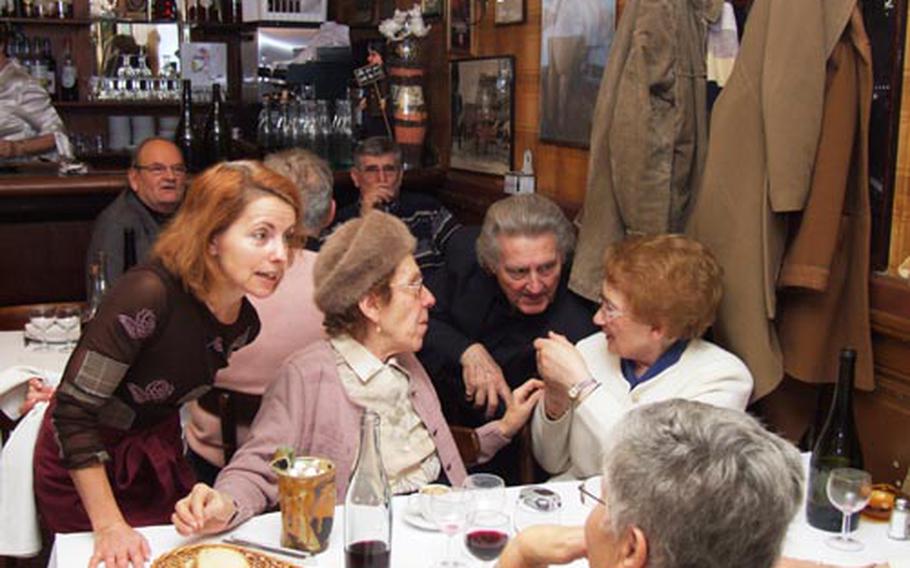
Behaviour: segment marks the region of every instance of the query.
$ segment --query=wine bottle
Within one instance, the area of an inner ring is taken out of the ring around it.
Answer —
[[[51,42],[49,38],[45,37],[43,40],[42,49],[42,58],[45,62],[46,67],[47,79],[46,88],[51,100],[57,100],[57,83],[56,78],[57,70],[56,61],[53,55],[51,47]]]
[[[80,319],[82,330],[96,316],[102,302],[104,296],[107,290],[106,259],[106,253],[101,250],[95,252],[94,258],[89,268],[89,301],[87,306]]]
[[[64,46],[63,65],[62,63],[60,80],[61,88],[61,100],[66,101],[77,101],[79,97],[78,94],[78,70],[72,58],[70,41],[67,39]]]
[[[862,451],[856,429],[853,406],[853,391],[856,354],[854,349],[846,348],[840,352],[839,373],[830,409],[813,449],[810,462],[808,490],[806,507],[807,519],[810,525],[819,529],[832,532],[840,532],[842,515],[830,502],[827,496],[826,485],[831,469],[846,467],[862,469],[863,465]],[[858,512],[849,519],[850,531],[857,528]]]
[[[212,101],[204,132],[204,139],[207,156],[207,166],[230,159],[231,151],[231,129],[224,112],[220,83],[214,83],[212,89]]]
[[[175,133],[175,143],[182,152],[185,164],[190,172],[197,172],[202,168],[203,162],[199,145],[199,141],[194,129],[192,87],[190,79],[183,79],[182,84],[182,97],[179,121]]]
[[[379,437],[380,416],[372,411],[365,411],[362,417],[360,445],[354,468],[347,488],[344,511],[344,535],[346,568],[386,568],[390,565],[392,516],[390,487],[380,454]]]

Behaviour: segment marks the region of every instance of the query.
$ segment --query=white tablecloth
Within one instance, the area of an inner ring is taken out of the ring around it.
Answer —
[[[875,563],[891,562],[892,568],[906,567],[910,556],[910,541],[896,541],[886,538],[887,525],[863,520],[856,536],[866,544],[865,550],[853,553],[835,551],[824,545],[824,539],[831,535],[810,527],[805,523],[805,516],[802,512],[791,525],[785,544],[784,555],[793,558],[819,561],[840,566],[863,566]],[[440,533],[416,528],[405,522],[403,512],[408,505],[407,498],[396,497],[393,502],[392,566],[396,568],[426,568],[445,554],[445,536]],[[91,554],[93,543],[90,533],[58,535],[49,566],[53,568],[84,567]],[[343,543],[343,507],[336,509],[335,523],[328,550],[311,559],[303,560],[283,558],[298,565],[325,568],[340,568],[344,566]],[[280,513],[270,513],[252,519],[231,533],[253,540],[275,546],[279,545],[280,525]],[[179,536],[172,526],[158,526],[139,529],[148,538],[154,557],[181,545],[196,542],[217,542],[226,535],[205,539],[188,539]],[[580,503],[576,482],[559,482],[546,485],[560,494],[564,503],[559,522],[567,525],[583,523],[590,509]],[[508,488],[508,509],[513,506],[519,488]],[[577,561],[569,566],[576,568],[588,567],[587,561]],[[459,553],[469,558],[459,541]]]
[[[0,371],[15,366],[29,366],[43,369],[55,374],[59,378],[63,371],[70,354],[54,348],[48,351],[39,351],[32,347],[26,348],[24,344],[22,331],[0,331]]]

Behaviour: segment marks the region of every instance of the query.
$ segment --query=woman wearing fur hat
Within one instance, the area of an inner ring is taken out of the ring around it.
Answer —
[[[285,445],[304,453],[329,458],[335,463],[338,498],[343,499],[358,445],[361,414],[368,408],[381,416],[380,448],[393,493],[407,493],[441,479],[457,486],[466,476],[465,468],[440,409],[439,401],[428,376],[413,354],[421,348],[427,327],[428,310],[436,300],[424,285],[414,257],[415,239],[398,218],[375,210],[338,228],[322,247],[314,268],[315,302],[325,314],[324,323],[329,339],[317,342],[291,356],[268,391],[253,426],[251,436],[218,477],[214,489],[199,483],[176,507],[172,518],[180,534],[210,533],[228,529],[277,503],[277,478],[268,465],[275,449]],[[542,382],[532,379],[514,391],[512,403],[502,419],[490,422],[476,430],[482,460],[488,459],[514,435],[527,420],[541,393]]]

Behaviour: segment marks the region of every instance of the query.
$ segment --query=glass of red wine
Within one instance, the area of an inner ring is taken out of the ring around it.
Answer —
[[[465,536],[465,545],[468,551],[476,558],[482,562],[484,566],[492,566],[502,552],[509,540],[511,520],[509,515],[498,511],[482,510],[477,510],[469,516]]]

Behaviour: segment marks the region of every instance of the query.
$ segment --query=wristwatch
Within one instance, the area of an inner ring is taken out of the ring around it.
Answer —
[[[586,379],[575,384],[567,390],[567,395],[572,401],[576,401],[583,392],[590,387],[600,384],[597,380],[592,377]]]

